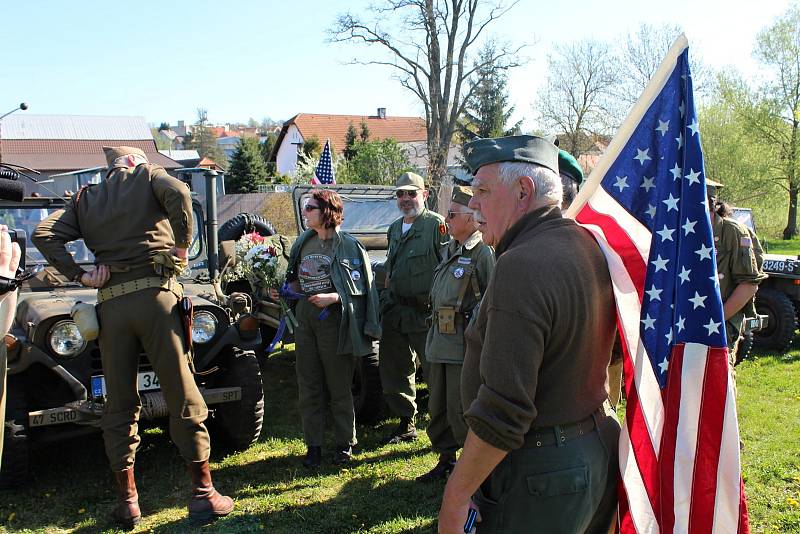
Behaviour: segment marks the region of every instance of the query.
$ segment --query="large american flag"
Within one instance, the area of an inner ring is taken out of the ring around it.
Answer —
[[[724,317],[717,276],[714,242],[707,208],[704,166],[688,61],[688,41],[681,35],[627,119],[569,212],[593,234],[605,253],[613,281],[624,360],[626,414],[619,445],[621,481],[618,529],[623,533],[733,533],[749,531],[740,465],[739,436],[734,392],[728,366]]]
[[[317,185],[321,185],[336,184],[335,177],[335,173],[330,145],[330,140],[327,139],[313,177],[312,178],[311,183]]]

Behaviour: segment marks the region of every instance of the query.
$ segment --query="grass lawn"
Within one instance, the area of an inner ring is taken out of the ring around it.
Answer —
[[[216,485],[237,500],[234,514],[201,529],[206,532],[344,533],[349,532],[380,533],[434,532],[443,483],[417,484],[412,479],[435,464],[435,455],[427,450],[428,442],[423,432],[417,443],[381,447],[380,439],[395,420],[386,421],[381,428],[359,427],[359,459],[349,468],[340,471],[327,462],[319,472],[310,472],[300,467],[304,449],[295,404],[296,393],[293,355],[289,352],[273,354],[265,364],[266,418],[261,440],[245,452],[229,455],[217,450],[212,457]],[[745,447],[743,459],[753,532],[800,532],[800,351],[781,356],[763,355],[738,366],[740,419]],[[0,532],[115,532],[107,515],[116,499],[99,435],[58,444],[36,451],[29,487],[13,492],[0,492]],[[187,478],[176,449],[159,429],[146,430],[137,458],[137,475],[143,520],[136,532],[186,532],[200,529],[186,520]]]
[[[764,241],[765,253],[776,254],[781,254],[800,255],[800,238],[796,238],[791,240],[772,239]]]

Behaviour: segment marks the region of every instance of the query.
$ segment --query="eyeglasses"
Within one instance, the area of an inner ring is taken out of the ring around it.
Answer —
[[[321,209],[320,206],[319,206],[307,204],[304,206],[304,210],[307,212],[312,212],[310,211]]]
[[[451,220],[454,219],[456,215],[462,214],[471,215],[472,213],[468,211],[448,211],[447,214],[447,218]]]
[[[419,191],[415,190],[397,190],[396,193],[396,197],[399,198],[403,198],[404,196],[408,196],[411,198],[416,198]]]

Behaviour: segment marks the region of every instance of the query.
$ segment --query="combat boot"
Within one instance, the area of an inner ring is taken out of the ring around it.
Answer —
[[[418,476],[415,480],[419,482],[428,482],[439,479],[447,479],[454,469],[456,462],[455,454],[441,454],[437,463],[430,471],[422,475]]]
[[[385,444],[397,444],[403,442],[413,441],[417,439],[417,431],[415,426],[413,417],[401,417],[399,423],[385,440]]]
[[[189,515],[190,519],[202,521],[206,521],[216,517],[227,516],[233,509],[234,505],[232,499],[217,492],[213,486],[208,461],[192,462],[187,463],[192,482],[192,498],[188,506]]]
[[[133,467],[120,471],[114,472],[119,498],[119,502],[112,512],[112,516],[115,522],[121,526],[126,530],[132,530],[141,520],[141,514],[138,502],[138,495],[135,482]]]

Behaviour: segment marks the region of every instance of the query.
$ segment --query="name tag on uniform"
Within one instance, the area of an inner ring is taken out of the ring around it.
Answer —
[[[460,264],[467,265],[471,264],[471,258],[465,257],[459,257],[457,261]]]
[[[353,266],[359,266],[361,263],[360,259],[358,258],[353,258],[351,261]]]

